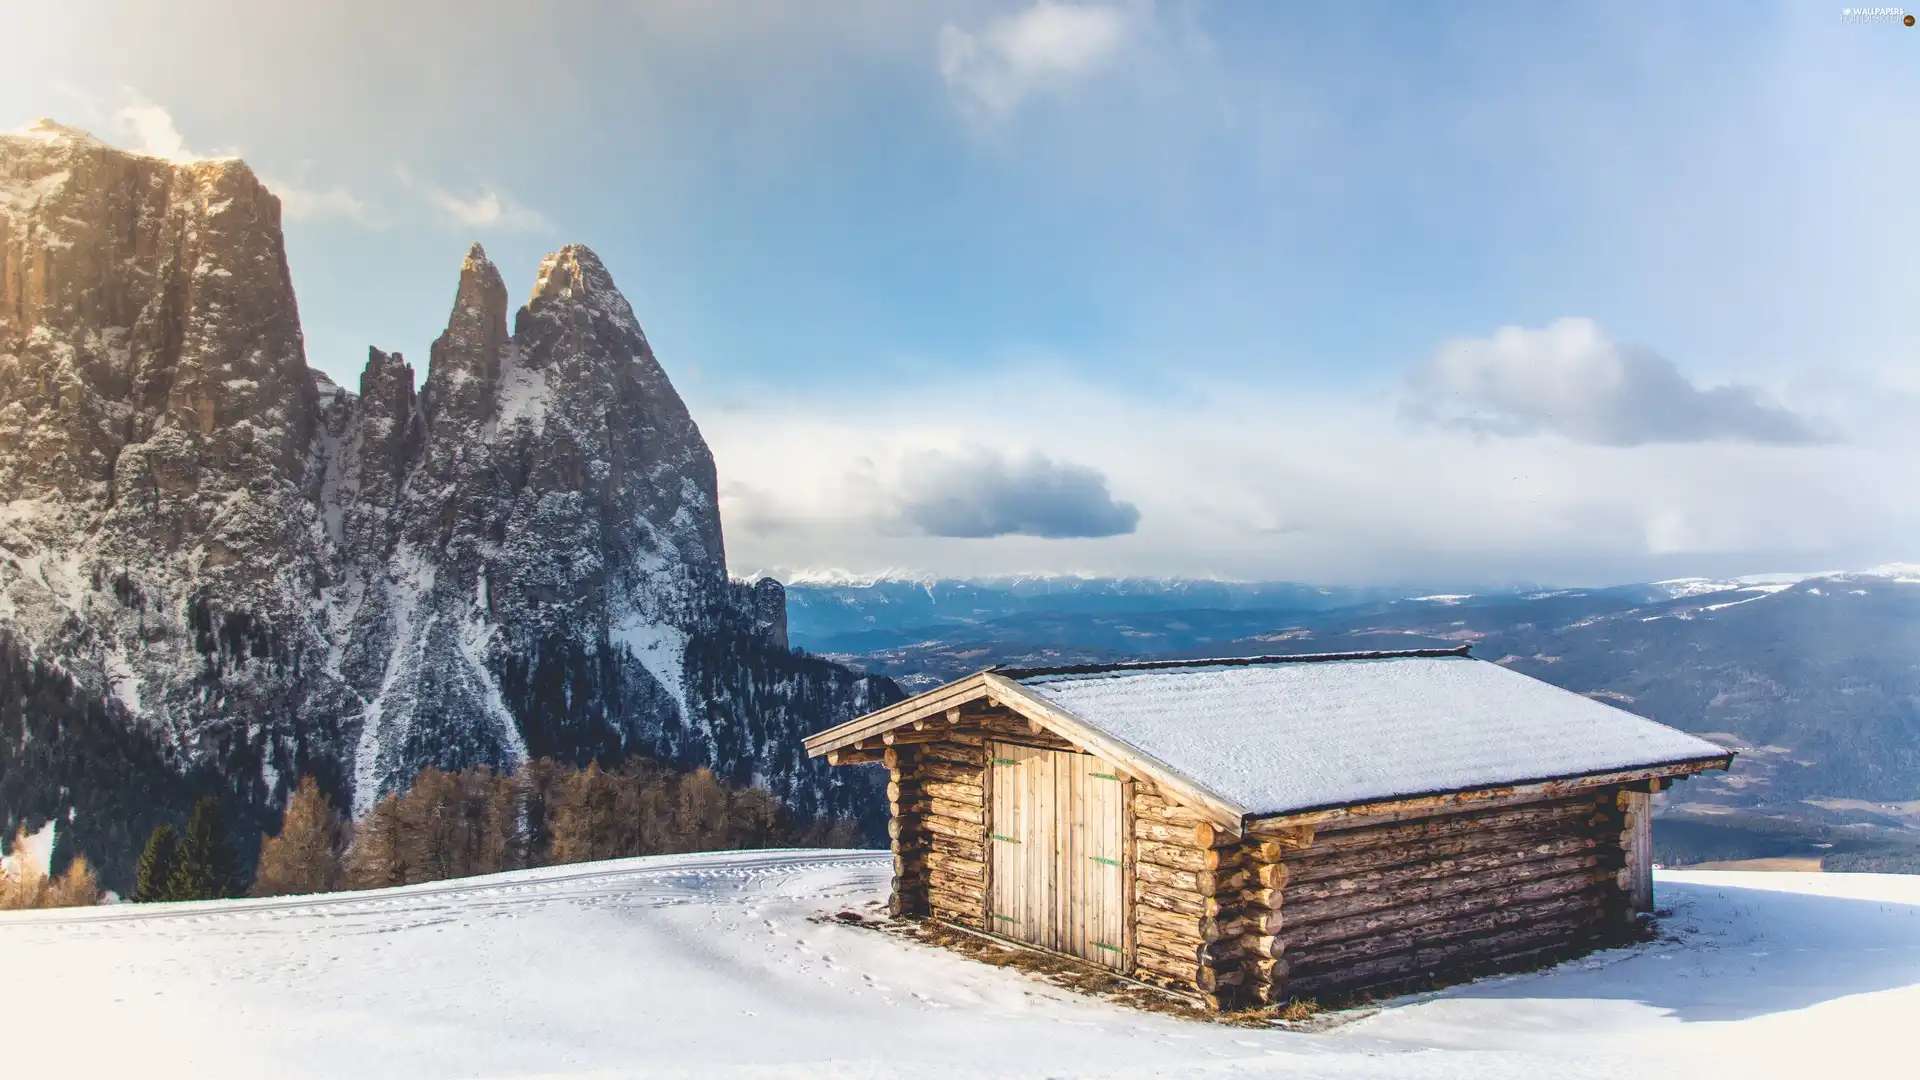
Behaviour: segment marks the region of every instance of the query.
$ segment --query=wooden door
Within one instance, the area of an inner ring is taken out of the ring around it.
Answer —
[[[1123,782],[1111,764],[1088,754],[1072,754],[1059,764],[1057,774],[1063,782],[1057,785],[1064,809],[1059,855],[1063,905],[1059,915],[1063,951],[1116,968],[1124,968],[1124,932],[1125,854],[1123,832]]]
[[[1056,752],[1003,743],[989,743],[991,808],[989,823],[991,851],[991,930],[1006,937],[1054,949],[1055,875],[1053,793]]]
[[[991,917],[995,933],[1120,969],[1124,967],[1124,783],[1110,765],[1090,755],[1037,749],[1007,743],[990,743],[990,843],[992,848]]]

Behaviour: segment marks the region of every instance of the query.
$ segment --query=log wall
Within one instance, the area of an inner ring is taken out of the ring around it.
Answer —
[[[1416,817],[1395,810],[1291,830],[1269,824],[1236,838],[1143,777],[1134,776],[1123,825],[1129,856],[1126,971],[1131,977],[1197,996],[1222,1009],[1316,999],[1324,1003],[1463,977],[1490,966],[1572,953],[1601,944],[1632,927],[1637,913],[1652,909],[1648,783],[1529,802],[1445,808]],[[845,761],[881,759],[889,771],[895,912],[992,932],[988,740],[1061,750],[1078,749],[1005,709],[967,706],[848,750]]]
[[[1047,732],[1037,731],[1025,720],[1005,710],[970,708],[926,721],[917,730],[888,733],[883,758],[890,772],[888,793],[894,814],[890,828],[895,864],[895,880],[892,907],[896,915],[934,917],[976,930],[993,931],[989,907],[990,885],[987,741],[991,739],[1050,749],[1072,750],[1073,746]]]
[[[1272,868],[1257,863],[1258,845],[1247,845],[1217,829],[1206,817],[1172,800],[1143,778],[1135,778],[1130,825],[1134,842],[1133,921],[1133,977],[1202,996],[1215,1008],[1231,1007],[1241,999],[1250,974],[1260,973],[1262,964],[1245,954],[1273,925],[1273,913],[1263,899],[1262,885],[1272,880]]]
[[[1297,998],[1323,1001],[1450,981],[1490,967],[1590,949],[1631,927],[1636,907],[1628,869],[1634,845],[1625,806],[1633,801],[1617,788],[1575,796],[1409,819],[1353,817],[1315,831],[1308,842],[1283,851],[1274,866],[1280,889],[1273,934],[1245,944],[1239,952],[1271,963],[1263,972],[1249,969],[1248,1003],[1261,1005]]]

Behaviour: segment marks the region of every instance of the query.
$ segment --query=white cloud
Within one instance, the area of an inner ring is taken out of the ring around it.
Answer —
[[[380,223],[377,217],[365,203],[343,187],[335,186],[322,190],[306,188],[275,178],[262,177],[262,182],[280,199],[286,219],[300,221],[333,219],[353,221],[365,225],[376,225]]]
[[[1896,419],[1839,443],[1768,447],[1725,441],[1608,446],[1543,435],[1488,439],[1440,425],[1405,425],[1390,394],[1314,394],[1279,385],[1199,384],[1152,396],[1076,377],[1010,371],[840,400],[795,401],[733,411],[693,406],[719,463],[730,554],[737,566],[840,567],[860,572],[899,566],[959,575],[1041,571],[1196,575],[1329,581],[1545,581],[1574,584],[1756,570],[1782,564],[1866,565],[1904,556],[1920,531],[1920,497],[1909,478],[1920,434]],[[1034,529],[902,528],[901,495],[924,481],[929,453],[962,460],[977,446],[995,446],[1009,462],[1045,457],[1091,464],[1139,516],[1133,530],[1095,538],[1038,538]],[[926,403],[953,400],[994,402],[950,421]]]
[[[115,128],[122,138],[129,140],[131,148],[140,153],[180,163],[190,163],[216,157],[236,156],[237,151],[228,150],[212,154],[202,154],[189,150],[168,109],[149,100],[129,87],[122,91],[127,103],[115,111],[112,118]]]
[[[1032,452],[1017,458],[988,447],[973,446],[957,452],[927,450],[908,456],[897,494],[899,521],[929,536],[984,539],[1012,534],[1052,539],[1109,537],[1134,532],[1141,514],[1133,504],[1115,500],[1109,491],[1107,477],[1098,469]]]
[[[123,88],[122,93],[127,103],[112,113],[113,129],[128,146],[137,152],[182,164],[241,156],[237,148],[202,154],[188,147],[169,109],[150,100],[131,88]],[[287,220],[343,219],[369,225],[377,224],[376,217],[363,201],[338,184],[322,190],[303,187],[280,179],[261,176],[261,182],[279,198]]]
[[[431,183],[416,179],[403,168],[399,174],[402,181],[424,197],[444,223],[461,229],[504,231],[534,231],[551,229],[551,224],[542,214],[519,203],[511,197],[490,186],[483,185],[473,194],[463,197]]]
[[[1591,319],[1562,318],[1539,330],[1506,326],[1487,338],[1447,340],[1408,380],[1407,411],[1412,417],[1496,435],[1559,434],[1579,442],[1616,446],[1666,442],[1731,441],[1786,444],[1819,441],[1822,434],[1806,419],[1766,400],[1757,388],[1736,384],[1700,388],[1685,377],[1672,362],[1646,349],[1615,344]]]
[[[490,189],[484,189],[476,195],[463,199],[441,190],[430,190],[428,194],[431,201],[451,220],[462,225],[477,228],[496,228],[506,230],[525,230],[545,227],[546,223],[543,216],[514,202],[511,198]]]
[[[1015,113],[1027,99],[1041,92],[1057,92],[1099,72],[1113,61],[1129,37],[1130,19],[1126,13],[1108,6],[1063,4],[1042,0],[1031,8],[992,20],[976,33],[946,23],[938,35],[939,69],[961,111],[976,123],[992,123]]]

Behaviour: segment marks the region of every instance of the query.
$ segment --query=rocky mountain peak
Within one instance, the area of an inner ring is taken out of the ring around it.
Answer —
[[[239,161],[180,165],[115,149],[70,128],[45,123],[26,133],[0,137],[0,406],[0,499],[52,499],[70,513],[117,509],[140,486],[179,496],[183,523],[229,520],[235,491],[272,501],[301,481],[318,401],[305,358],[280,227],[280,204]],[[223,540],[210,556],[223,566],[228,545]]]
[[[591,249],[581,244],[569,244],[546,256],[539,267],[530,300],[530,305],[549,299],[583,300],[589,296],[617,291],[603,263]]]
[[[569,306],[584,310],[613,326],[645,347],[645,337],[626,299],[615,284],[609,271],[593,251],[583,244],[570,244],[545,257],[539,269],[527,310],[535,315],[557,306]]]
[[[506,287],[496,266],[487,256],[481,244],[473,243],[463,261],[453,311],[453,322],[458,323],[464,318],[472,318],[494,324],[504,333],[509,302]]]
[[[41,117],[20,131],[0,134],[33,138],[43,142],[61,141],[79,144],[90,144],[104,147],[105,145],[85,131],[58,123],[50,118]]]
[[[0,135],[0,642],[56,665],[117,729],[53,723],[36,739],[0,738],[0,817],[34,822],[72,813],[88,855],[132,860],[126,839],[195,788],[268,818],[302,774],[361,809],[427,767],[513,766],[533,756],[612,762],[636,753],[766,786],[802,815],[874,811],[869,791],[805,758],[800,737],[895,696],[893,685],[785,649],[778,589],[738,590],[727,580],[713,457],[603,263],[579,244],[549,255],[511,330],[503,278],[478,244],[464,258],[446,330],[433,344],[423,385],[400,353],[372,349],[354,396],[308,370],[275,199],[241,161],[178,163],[120,151],[66,128]]]
[[[494,416],[503,352],[507,342],[508,293],[500,274],[479,243],[474,243],[463,261],[457,290],[446,331],[433,343],[422,401],[429,423],[438,423],[443,415],[461,422],[482,422]]]

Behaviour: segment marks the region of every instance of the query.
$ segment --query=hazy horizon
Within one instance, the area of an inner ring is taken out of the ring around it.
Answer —
[[[978,575],[951,575],[905,568],[889,568],[865,572],[826,567],[802,568],[771,566],[729,571],[734,580],[751,581],[771,576],[788,587],[861,587],[885,583],[918,584],[960,583],[996,586],[1035,581],[1165,582],[1249,586],[1281,586],[1362,591],[1470,588],[1490,594],[1513,591],[1602,589],[1634,585],[1704,581],[1756,585],[1834,576],[1893,576],[1901,580],[1920,579],[1920,563],[1898,562],[1859,567],[1831,567],[1791,570],[1780,569],[1678,574],[1668,577],[1626,577],[1552,581],[1533,579],[1438,579],[1389,578],[1359,581],[1319,581],[1282,578],[1232,578],[1220,576],[1171,574],[1153,575],[1107,574],[1073,570],[1044,570]],[[1420,599],[1409,590],[1405,598]]]

